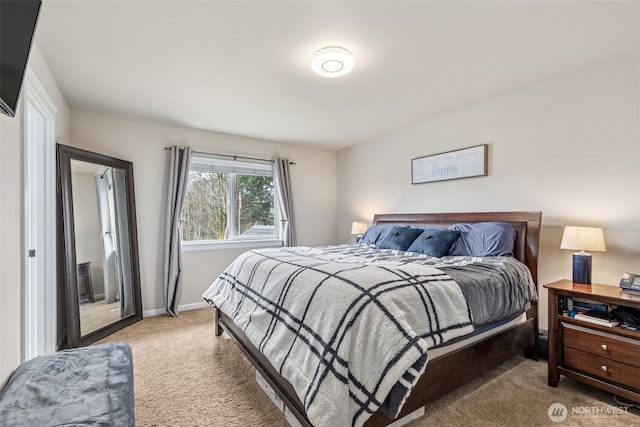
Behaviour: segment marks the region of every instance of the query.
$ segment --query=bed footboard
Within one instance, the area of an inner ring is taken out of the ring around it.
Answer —
[[[494,336],[462,348],[432,361],[427,364],[426,370],[409,397],[398,418],[403,417],[446,394],[460,386],[469,382],[517,355],[537,356],[537,318],[533,317]],[[285,404],[303,427],[313,427],[307,418],[302,404],[290,383],[279,374],[268,361],[251,343],[239,328],[223,313],[216,309],[216,335],[222,334],[223,329],[237,343],[245,355]],[[365,424],[366,427],[381,427],[395,422],[378,409]]]
[[[517,355],[527,354],[534,345],[534,319],[527,319],[527,321],[504,331],[495,336],[460,349],[432,361],[428,362],[426,370],[412,391],[401,412],[399,418],[404,416],[473,380]],[[366,427],[378,427],[387,426],[395,420],[388,418],[382,411],[376,411],[365,424]]]

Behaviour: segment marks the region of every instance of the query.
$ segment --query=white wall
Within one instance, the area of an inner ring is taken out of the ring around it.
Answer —
[[[71,145],[133,162],[136,205],[137,209],[143,309],[147,311],[164,308],[162,270],[167,154],[164,147],[174,144],[180,146],[188,145],[197,151],[231,154],[262,158],[284,157],[297,163],[291,169],[293,183],[294,207],[297,223],[298,244],[312,246],[336,242],[337,172],[337,153],[332,151],[190,128],[137,118],[84,111],[73,110],[71,116]],[[184,252],[184,278],[181,305],[203,303],[201,296],[211,283],[243,249]]]
[[[23,101],[21,96],[16,117],[12,118],[0,115],[0,201],[0,294],[0,385],[4,382],[21,361],[22,339],[21,327],[22,321],[22,290],[24,286],[21,268],[24,252],[22,241],[23,195],[23,130],[22,115]],[[68,140],[69,109],[56,84],[37,46],[33,44],[28,65],[44,88],[58,109],[56,120],[56,137],[58,141]]]
[[[374,213],[536,210],[543,212],[539,272],[541,327],[547,328],[547,296],[541,285],[562,278],[571,278],[571,251],[559,250],[563,225],[603,226],[608,252],[593,254],[593,281],[617,285],[624,270],[640,272],[640,205],[637,170],[640,159],[640,68],[638,55],[631,55],[585,69],[563,77],[396,132],[385,137],[341,151],[338,155],[338,237],[347,240],[352,220],[371,220]],[[411,185],[411,158],[477,145],[489,143],[489,176],[417,185]]]

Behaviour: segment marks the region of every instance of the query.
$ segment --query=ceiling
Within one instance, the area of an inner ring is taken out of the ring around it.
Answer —
[[[70,107],[160,119],[170,123],[285,142],[307,143],[332,149],[344,148],[535,84],[599,62],[640,51],[640,2],[604,1],[177,1],[43,0],[35,40]],[[325,46],[339,45],[351,51],[355,59],[355,70],[343,78],[327,79],[313,74],[309,66],[313,52]]]

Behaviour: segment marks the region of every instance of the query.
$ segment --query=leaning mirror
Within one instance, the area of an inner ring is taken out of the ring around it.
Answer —
[[[64,283],[66,299],[66,326],[68,347],[76,347],[90,344],[141,319],[142,315],[133,177],[133,166],[130,162],[76,148],[58,144],[58,174],[60,197],[60,214],[64,252]]]

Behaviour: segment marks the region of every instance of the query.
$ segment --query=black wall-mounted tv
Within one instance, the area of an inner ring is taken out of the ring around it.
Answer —
[[[31,45],[41,4],[41,0],[0,0],[0,112],[14,118]]]

